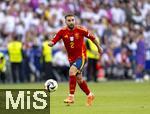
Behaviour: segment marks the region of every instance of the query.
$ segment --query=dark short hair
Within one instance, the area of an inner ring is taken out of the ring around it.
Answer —
[[[76,17],[75,16],[73,13],[70,13],[65,15],[65,19],[70,16]]]

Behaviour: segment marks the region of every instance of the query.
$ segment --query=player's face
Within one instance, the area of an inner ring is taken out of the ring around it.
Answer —
[[[66,25],[67,23],[68,28],[73,29],[75,24],[75,17],[73,16],[69,16],[65,19]]]

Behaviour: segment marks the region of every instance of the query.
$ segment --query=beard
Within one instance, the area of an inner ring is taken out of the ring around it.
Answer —
[[[74,28],[74,24],[72,24],[68,25],[69,30],[70,29],[73,29]]]

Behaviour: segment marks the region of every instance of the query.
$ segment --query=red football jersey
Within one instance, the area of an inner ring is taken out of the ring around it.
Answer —
[[[86,37],[93,41],[95,39],[94,35],[90,33],[87,29],[81,26],[75,26],[73,30],[72,30],[67,27],[65,27],[60,30],[59,31],[53,39],[52,41],[54,44],[61,39],[62,39],[66,48],[68,55],[69,62],[72,63],[77,59],[81,57],[87,58],[86,57],[86,47],[84,41],[84,37]]]

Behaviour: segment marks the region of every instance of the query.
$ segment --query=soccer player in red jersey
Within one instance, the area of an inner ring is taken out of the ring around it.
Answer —
[[[67,51],[68,57],[70,63],[69,78],[69,88],[70,92],[68,97],[64,100],[64,103],[68,103],[69,104],[74,103],[74,96],[76,85],[76,81],[82,90],[87,96],[87,101],[86,105],[89,106],[91,106],[94,99],[94,95],[90,90],[87,85],[86,81],[82,79],[82,70],[87,59],[86,54],[86,47],[84,41],[84,37],[86,37],[88,38],[97,46],[99,54],[102,54],[102,49],[95,38],[96,37],[85,28],[81,26],[75,24],[75,15],[71,14],[69,14],[65,16],[65,22],[67,26],[64,27],[60,30],[58,32],[53,39],[49,41],[49,46],[53,47],[51,46],[55,45],[61,38],[63,40],[65,47]]]

